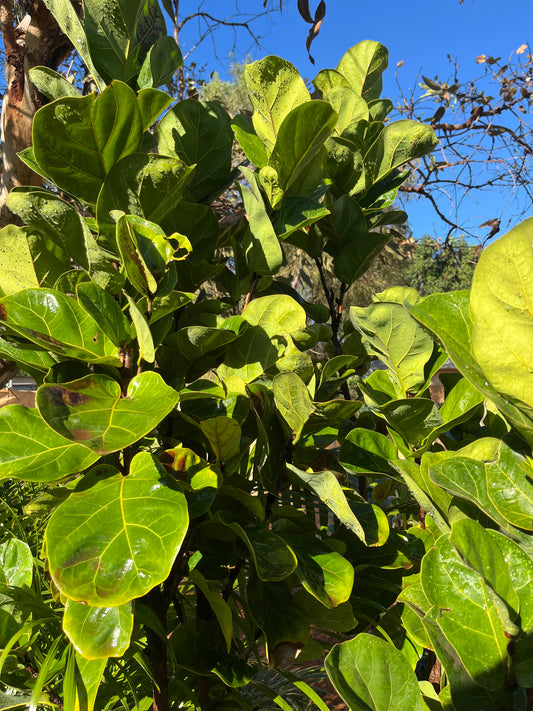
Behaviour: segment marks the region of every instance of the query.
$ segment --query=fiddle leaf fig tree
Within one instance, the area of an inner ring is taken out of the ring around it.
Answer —
[[[531,265],[531,227],[527,223],[483,254],[471,293],[420,297],[404,287],[377,294],[373,305],[346,313],[344,295],[388,242],[381,228],[405,217],[389,209],[412,161],[430,152],[437,143],[432,129],[412,121],[388,121],[391,103],[379,96],[388,52],[377,42],[359,42],[333,68],[317,74],[313,99],[293,64],[271,56],[246,66],[245,79],[254,114],[230,118],[218,104],[187,99],[177,104],[160,88],[182,61],[173,41],[165,36],[157,1],[85,0],[82,20],[67,0],[45,0],[93,75],[98,93],[80,96],[49,70],[36,72],[40,90],[51,99],[34,117],[33,146],[20,157],[44,178],[42,187],[15,188],[8,203],[22,224],[0,231],[0,355],[37,381],[36,407],[13,405],[0,409],[0,474],[4,491],[25,491],[25,507],[2,551],[0,681],[15,703],[77,711],[97,709],[224,709],[289,708],[294,692],[322,710],[326,704],[305,680],[305,665],[321,662],[339,692],[353,708],[509,708],[533,687],[528,662],[531,632],[531,401],[527,385],[528,270]],[[295,248],[305,252],[316,268],[324,292],[305,298],[292,287],[285,258]],[[430,382],[450,354],[459,372],[448,377],[440,410],[429,396]],[[444,670],[441,695],[417,669],[427,657]],[[228,211],[220,208],[228,188],[242,199]],[[235,140],[246,157],[245,165],[231,164]],[[325,261],[331,263],[336,282],[326,281]],[[502,366],[519,378],[508,384]],[[368,373],[371,360],[386,366]]]

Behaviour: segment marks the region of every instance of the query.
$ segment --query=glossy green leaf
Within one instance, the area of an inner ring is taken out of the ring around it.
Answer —
[[[434,402],[428,398],[405,398],[391,401],[381,406],[380,413],[394,429],[400,433],[409,444],[420,446],[431,433],[442,426],[442,418]]]
[[[0,294],[7,295],[14,293],[26,288],[39,287],[40,283],[35,271],[32,255],[27,241],[25,229],[12,225],[8,225],[0,231]]]
[[[15,587],[31,586],[33,577],[33,556],[30,547],[23,541],[15,538],[11,538],[0,545],[0,566],[2,577],[2,582],[10,586]]]
[[[471,418],[478,407],[483,403],[484,397],[466,378],[461,378],[447,394],[444,402],[439,409],[439,415],[442,419],[443,424],[438,426],[431,431],[424,443],[424,447],[428,447],[433,441],[443,433],[447,432],[457,425]]]
[[[494,403],[506,418],[510,420],[522,433],[529,443],[533,443],[533,419],[509,400],[502,396],[488,381],[480,365],[472,355],[472,323],[469,312],[470,295],[467,290],[445,294],[433,294],[415,305],[406,306],[414,317],[435,334],[443,344],[457,368],[474,386]]]
[[[333,268],[335,274],[340,281],[346,284],[351,285],[367,271],[377,256],[383,249],[389,240],[389,236],[377,233],[365,232],[360,234],[347,245],[335,256]]]
[[[37,392],[37,403],[44,420],[60,434],[69,440],[82,443],[90,449],[101,455],[116,451],[136,442],[157,426],[162,419],[174,408],[179,399],[178,392],[166,385],[160,375],[154,372],[144,372],[134,377],[129,383],[126,395],[122,395],[119,383],[107,376],[94,374],[69,383],[42,385]]]
[[[431,152],[438,142],[433,129],[424,124],[406,119],[390,123],[386,126],[364,156],[365,168],[372,177],[372,181],[375,183],[390,174],[394,169]]]
[[[188,360],[194,360],[205,354],[226,346],[237,338],[239,333],[229,327],[217,328],[205,326],[189,326],[178,331],[167,340],[173,347],[174,343]],[[243,332],[247,323],[241,319],[242,327]]]
[[[138,366],[143,361],[152,364],[155,360],[155,347],[151,331],[147,321],[143,314],[129,295],[125,294],[128,302],[131,316],[137,339],[139,349]]]
[[[499,523],[508,524],[529,531],[533,530],[533,484],[531,484],[532,470],[530,462],[501,441],[486,437],[462,448],[452,457],[436,462],[430,467],[430,475],[432,480],[455,495],[475,502],[481,510]]]
[[[163,117],[158,128],[158,152],[164,155],[176,156],[188,165],[195,166],[194,174],[188,188],[196,200],[200,202],[210,197],[213,193],[222,190],[231,175],[231,152],[233,136],[228,115],[220,105],[214,102],[204,103],[189,99],[179,103]]]
[[[106,81],[116,78],[128,82],[138,75],[147,52],[160,36],[166,35],[165,21],[157,0],[113,0],[104,3],[99,0],[85,0],[83,24],[91,56],[97,69]]]
[[[88,362],[112,365],[120,365],[117,349],[101,327],[74,299],[56,291],[41,289],[26,289],[0,300],[0,321],[12,331],[51,351],[63,356],[74,358]]]
[[[301,379],[296,373],[289,372],[277,375],[273,381],[273,390],[276,406],[283,419],[288,425],[294,436],[294,444],[298,441],[301,435],[303,428],[311,415],[316,409],[311,400],[309,392],[307,388]]]
[[[178,205],[181,200],[186,187],[193,175],[193,169],[178,159],[154,154],[143,154],[139,153],[126,157],[111,170],[103,186],[97,205],[97,218],[100,226],[111,225],[114,232],[115,226],[108,214],[113,210],[120,210],[129,215],[137,215],[158,224]]]
[[[149,50],[143,63],[137,80],[138,86],[142,89],[153,87],[158,87],[169,83],[175,73],[183,63],[182,54],[174,38],[167,36],[160,36]]]
[[[380,638],[369,634],[361,634],[353,639],[334,646],[325,661],[325,668],[330,679],[338,692],[353,711],[403,711],[407,709],[414,711],[423,711],[423,705],[417,679],[406,657],[397,649]]]
[[[238,422],[232,418],[221,415],[216,417],[204,420],[200,424],[200,428],[208,440],[210,445],[214,452],[217,460],[220,463],[227,461],[238,455],[240,451],[241,432],[241,428]]]
[[[96,606],[118,606],[143,595],[167,578],[188,527],[188,515],[184,496],[177,484],[165,478],[164,471],[147,452],[141,452],[132,459],[129,476],[124,477],[112,467],[101,465],[81,481],[76,490],[52,515],[46,531],[45,542],[52,577],[59,590],[70,599]]]
[[[517,620],[520,605],[518,596],[514,588],[510,572],[506,564],[503,553],[500,548],[498,539],[490,535],[488,531],[476,521],[465,518],[453,522],[450,541],[467,564],[482,576],[485,581],[508,606],[513,621]],[[500,533],[499,538],[503,538]]]
[[[116,240],[117,244],[128,279],[138,292],[144,295],[154,296],[157,290],[157,282],[146,263],[139,247],[138,240],[139,236],[144,237],[147,241],[146,230],[143,230],[143,225],[138,223],[139,217],[128,215],[122,215],[117,221]]]
[[[354,569],[350,562],[338,553],[333,551],[315,537],[310,537],[308,532],[289,521],[283,519],[276,522],[274,529],[289,545],[298,558],[298,566],[296,570],[296,574],[307,591],[328,608],[335,607],[347,601],[351,595],[354,582]]]
[[[32,190],[27,192],[19,191],[12,192],[8,199],[9,208],[23,219],[25,223],[39,230],[47,240],[48,249],[51,242],[57,245],[81,267],[86,270],[98,285],[115,293],[121,288],[123,278],[103,252],[90,232],[84,220],[73,206],[51,192],[39,190]]]
[[[45,5],[53,15],[62,30],[69,39],[84,61],[100,91],[102,91],[106,88],[106,84],[98,72],[93,62],[93,57],[88,45],[87,39],[82,22],[79,17],[76,10],[69,0],[43,0]]]
[[[424,368],[433,351],[433,339],[424,331],[400,304],[379,302],[364,308],[354,307],[350,308],[350,318],[354,326],[362,334],[367,351],[374,354],[384,362],[404,396],[411,392],[415,392],[425,382]]]
[[[364,474],[384,474],[395,477],[396,473],[389,463],[397,458],[398,454],[397,448],[389,438],[377,432],[360,428],[355,428],[348,433],[342,444],[339,454],[339,461],[349,472],[357,475]]]
[[[253,124],[251,117],[239,114],[231,120],[231,126],[235,134],[236,139],[252,165],[261,168],[268,164],[268,154],[263,143],[256,133]]]
[[[269,163],[277,172],[280,188],[286,192],[308,169],[310,164],[322,148],[325,141],[331,134],[336,126],[338,115],[329,103],[317,100],[299,105],[290,111],[280,125]]]
[[[244,74],[247,90],[254,110],[253,121],[256,133],[264,143],[268,153],[272,152],[281,125],[283,121],[293,108],[310,100],[310,96],[300,75],[295,67],[288,61],[272,55],[245,66]]]
[[[150,127],[157,119],[165,109],[169,107],[172,102],[172,98],[166,93],[154,88],[145,88],[138,92],[137,99],[142,118],[143,130],[147,131]]]
[[[449,541],[448,536],[441,536],[423,559],[421,570],[421,580],[424,591],[432,607],[428,614],[451,649],[449,657],[441,660],[445,669],[457,659],[476,682],[489,690],[503,689],[506,683],[506,674],[508,635],[513,633],[510,621],[505,619],[502,603],[491,592],[481,576],[461,561]]]
[[[290,333],[306,328],[306,315],[304,309],[291,297],[283,295],[259,297],[250,302],[243,311],[242,316],[250,325],[242,337],[228,346],[224,363],[218,370],[220,376],[225,380],[231,376],[250,383],[265,372],[297,371],[307,367],[310,363],[308,356],[300,352],[293,343]]]
[[[264,582],[277,582],[282,581],[289,577],[296,569],[298,562],[294,553],[281,537],[277,535],[272,531],[258,525],[244,527],[237,523],[230,520],[229,515],[222,512],[218,515],[221,521],[237,535],[247,546],[254,562],[259,579]]]
[[[31,67],[29,73],[31,82],[37,89],[51,101],[61,98],[71,96],[73,97],[82,95],[77,87],[60,74],[49,67],[41,66]]]
[[[302,230],[314,223],[325,217],[329,214],[329,210],[319,203],[308,198],[290,197],[283,200],[276,221],[275,227],[279,239],[283,240],[287,238],[296,231]]]
[[[533,420],[533,342],[530,337],[533,324],[533,254],[532,250],[533,218],[530,218],[487,247],[482,254],[474,274],[470,302],[470,312],[472,320],[472,354],[478,363],[491,386],[506,399],[510,401],[529,418]]]
[[[504,558],[506,571],[510,577],[515,591],[519,598],[521,634],[515,641],[516,647],[513,662],[513,668],[515,676],[520,686],[524,688],[531,688],[533,681],[533,671],[531,665],[533,620],[533,560],[518,544],[512,541],[506,536],[492,530],[487,530],[486,534],[495,541]]]
[[[342,487],[334,473],[330,471],[314,472],[305,472],[297,468],[290,464],[286,467],[292,472],[312,490],[319,498],[337,517],[340,521],[358,537],[361,541],[365,542],[365,533],[361,524],[353,512],[343,491]]]
[[[388,52],[386,48],[377,42],[366,40],[359,43],[346,52],[337,67],[337,72],[346,78],[355,93],[368,101],[379,98],[382,86],[382,75],[388,64]]]
[[[113,296],[96,284],[89,282],[78,284],[76,291],[79,302],[84,308],[105,331],[106,334],[115,345],[121,346],[125,343],[129,343],[131,336],[129,330],[130,325],[121,308],[118,302]]]
[[[317,75],[313,81],[313,86],[324,96],[333,89],[340,87],[350,88],[350,83],[346,77],[338,71],[334,69],[322,69]]]
[[[121,657],[128,649],[133,628],[133,616],[130,602],[114,607],[95,607],[68,599],[66,603],[63,621],[63,630],[77,651],[87,660],[105,659],[109,657]]]
[[[249,224],[249,228],[242,239],[240,246],[244,253],[249,272],[263,275],[272,275],[278,271],[283,261],[283,254],[279,242],[264,204],[261,194],[251,173],[245,172],[245,176],[249,180],[252,190],[238,184]]]
[[[54,432],[43,420],[36,409],[27,408],[20,405],[10,405],[0,410],[0,477],[45,482],[58,480],[70,474],[82,471],[98,460],[99,456],[80,444],[75,444]]]
[[[189,578],[201,591],[206,598],[214,613],[218,621],[226,643],[227,652],[230,653],[231,642],[233,630],[233,622],[231,608],[223,598],[215,587],[209,584],[205,577],[196,569],[190,572]]]
[[[359,144],[362,121],[366,123],[369,119],[369,111],[367,102],[350,88],[345,86],[340,86],[325,91],[325,97],[338,114],[338,121],[334,135],[339,135],[349,140],[354,141],[354,147]]]
[[[35,115],[33,123],[33,142],[35,158],[58,187],[90,203],[95,204],[104,179],[111,169],[121,158],[138,150],[142,136],[142,119],[134,92],[126,85],[120,82],[114,82],[96,99],[94,94],[83,97],[67,97],[43,106]]]
[[[32,344],[21,344],[9,341],[0,336],[0,355],[6,360],[16,362],[22,369],[36,377],[37,377],[36,371],[41,373],[49,370],[56,362],[48,352],[39,349]]]

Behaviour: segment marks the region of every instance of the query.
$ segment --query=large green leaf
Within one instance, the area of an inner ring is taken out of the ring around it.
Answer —
[[[356,534],[361,541],[365,542],[365,533],[361,524],[357,517],[354,513],[334,472],[329,471],[315,472],[305,472],[290,464],[286,466],[292,472],[312,490],[319,498],[337,517],[346,527]]]
[[[477,683],[489,690],[503,689],[506,684],[506,666],[508,662],[508,650],[509,637],[516,633],[516,629],[507,617],[505,607],[489,588],[480,574],[462,562],[450,543],[448,536],[441,536],[422,561],[421,580],[424,591],[431,606],[427,616],[439,631],[439,635],[449,646],[449,655],[441,659],[446,670],[457,661]],[[452,699],[454,689],[452,681]]]
[[[142,119],[135,94],[127,85],[120,82],[114,82],[97,99],[94,94],[83,97],[66,97],[46,105],[37,112],[33,121],[33,144],[35,159],[58,187],[89,203],[95,204],[106,175],[121,158],[138,150],[142,139]]]
[[[131,339],[130,329],[130,325],[119,304],[114,297],[98,285],[91,282],[79,283],[76,290],[77,297],[80,303],[85,309],[100,325],[112,342],[119,346],[129,343]]]
[[[85,0],[83,24],[91,56],[98,71],[105,80],[118,79],[128,82],[138,75],[148,50],[162,35],[166,35],[165,21],[157,0],[110,0],[106,3],[99,0]]]
[[[268,154],[261,140],[256,133],[253,124],[252,117],[239,114],[231,120],[231,126],[235,134],[235,137],[247,157],[253,166],[261,168],[268,164]]]
[[[498,408],[521,432],[530,444],[533,444],[533,419],[502,395],[490,384],[481,367],[472,354],[472,323],[469,313],[470,295],[468,291],[451,292],[453,293],[431,295],[416,304],[405,305],[415,318],[436,335],[443,345],[456,366],[461,372],[478,390],[495,403]]]
[[[394,169],[431,152],[436,145],[438,141],[432,128],[420,122],[404,119],[388,124],[381,132],[364,157],[365,167],[367,174],[375,183],[390,174]]]
[[[39,230],[48,241],[48,247],[52,241],[75,261],[79,266],[88,271],[94,281],[101,286],[115,293],[121,288],[124,279],[103,252],[90,232],[84,220],[73,206],[51,192],[38,190],[24,191],[13,191],[8,197],[8,207],[28,224]]]
[[[41,66],[31,67],[29,72],[30,80],[35,87],[51,101],[68,96],[76,97],[81,95],[80,90],[63,76],[49,67]]]
[[[12,225],[8,225],[0,231],[0,295],[8,295],[29,287],[40,287],[40,282],[36,273],[31,251],[27,241],[27,233],[25,229]]]
[[[279,374],[274,378],[273,385],[273,390],[276,406],[283,419],[288,425],[292,432],[294,437],[294,444],[298,441],[305,425],[310,416],[316,409],[311,400],[309,392],[307,388],[301,379],[296,373],[289,372]]]
[[[402,652],[380,638],[369,634],[361,634],[353,639],[334,646],[325,661],[325,668],[335,688],[353,711],[423,711],[424,707],[416,676],[408,660]]]
[[[12,331],[51,351],[60,355],[79,359],[87,362],[120,366],[121,362],[118,356],[118,349],[108,337],[104,330],[80,304],[72,298],[56,291],[41,289],[26,289],[0,300],[0,321]]]
[[[99,226],[111,225],[114,233],[115,226],[108,214],[113,210],[120,210],[126,214],[139,216],[158,224],[174,209],[182,199],[183,193],[193,174],[193,169],[178,159],[154,154],[143,154],[139,153],[127,157],[114,166],[107,177],[98,200],[97,215]]]
[[[470,312],[473,324],[472,333],[472,353],[492,387],[505,398],[513,402],[528,418],[533,419],[533,340],[531,335],[533,327],[533,218],[530,218],[487,247],[482,253],[474,274],[470,302]]]
[[[162,118],[158,128],[158,153],[179,158],[188,165],[195,166],[194,175],[189,186],[189,190],[198,202],[205,200],[224,187],[231,175],[231,152],[233,140],[229,117],[223,108],[215,102],[204,103],[190,99],[180,102]]]
[[[265,372],[272,373],[307,369],[310,363],[309,357],[298,350],[292,341],[291,334],[305,328],[306,316],[304,309],[291,297],[283,295],[274,295],[257,298],[250,302],[243,311],[242,316],[250,325],[243,336],[228,346],[224,363],[218,370],[219,376],[226,380],[230,378],[237,378],[248,383],[253,381]]]
[[[186,494],[190,518],[195,518],[204,514],[208,511],[216,496],[222,480],[222,473],[217,466],[200,457],[190,449],[180,445],[166,452],[172,459],[172,469],[176,471]]]
[[[308,169],[310,164],[322,148],[325,141],[331,134],[336,126],[338,115],[328,102],[321,101],[312,101],[297,106],[288,113],[280,126],[274,147],[268,163],[276,170],[280,188],[284,191],[288,190]]]
[[[129,383],[126,395],[122,395],[120,384],[108,376],[93,374],[69,383],[43,385],[38,389],[36,399],[41,414],[47,423],[61,435],[74,442],[82,442],[87,447],[101,455],[116,451],[133,444],[157,426],[162,419],[172,410],[178,401],[180,395],[172,388],[167,386],[159,374],[148,371],[135,376]]]
[[[529,461],[499,440],[491,438],[484,438],[464,447],[452,456],[434,461],[430,467],[429,473],[432,480],[455,495],[476,503],[482,511],[499,523],[508,524],[529,531],[533,531],[533,485],[531,481],[533,470]]]
[[[52,578],[59,589],[67,598],[97,607],[118,606],[143,595],[167,578],[188,528],[188,515],[184,496],[176,483],[166,478],[163,468],[146,452],[141,452],[132,459],[129,476],[122,476],[112,467],[102,465],[82,480],[73,494],[52,515],[45,534],[45,542]]]
[[[334,257],[334,273],[340,281],[346,284],[351,285],[367,271],[375,259],[381,252],[390,239],[389,235],[372,232],[364,232],[359,234]]]
[[[87,39],[82,22],[70,0],[43,0],[45,5],[52,14],[62,30],[72,43],[75,48],[79,53],[92,75],[100,91],[104,90],[106,86],[105,82],[99,74],[93,62],[93,57],[88,45]]]
[[[366,40],[359,43],[347,51],[340,61],[337,67],[337,72],[344,76],[355,93],[369,102],[380,97],[382,86],[382,75],[388,64],[388,51],[384,46],[374,41]],[[338,78],[333,85],[343,85]]]
[[[96,462],[99,456],[80,444],[74,443],[57,434],[45,423],[36,409],[27,408],[20,405],[10,405],[0,410],[0,478],[12,478],[43,482],[54,481],[73,473],[80,472]]]
[[[157,290],[157,284],[165,273],[167,265],[173,259],[175,250],[167,239],[165,234],[159,226],[135,215],[121,215],[117,222],[116,241],[126,273],[130,282],[141,295],[153,297]]]
[[[520,604],[518,595],[514,588],[513,581],[500,545],[505,546],[503,534],[497,534],[497,538],[491,535],[488,530],[472,519],[464,518],[453,522],[450,541],[467,564],[482,576],[486,582],[507,605],[513,622],[517,621]]]
[[[404,398],[409,393],[416,392],[425,381],[424,368],[433,353],[433,339],[416,322],[400,304],[379,302],[364,308],[354,307],[350,308],[350,318],[356,329],[363,335],[366,348],[384,362]]]
[[[339,461],[348,471],[356,475],[365,474],[384,474],[395,477],[397,473],[388,462],[396,459],[398,455],[397,449],[393,442],[386,436],[377,432],[360,428],[355,428],[348,433],[342,444],[339,454]]]
[[[161,86],[169,83],[175,73],[183,63],[182,54],[174,38],[169,36],[161,36],[156,41],[154,45],[150,48],[141,68],[137,82],[139,87],[144,90],[148,88]]]
[[[278,582],[287,579],[296,569],[298,562],[295,554],[283,539],[272,531],[265,528],[264,524],[252,525],[244,527],[230,519],[229,515],[222,512],[218,514],[221,521],[237,535],[245,544],[248,548],[255,566],[259,579],[264,582]]]
[[[200,423],[200,427],[207,439],[219,463],[226,462],[239,454],[240,450],[241,432],[241,428],[236,419],[222,415],[216,417],[204,420]]]
[[[507,571],[510,576],[514,589],[519,599],[521,635],[515,640],[516,648],[513,663],[514,674],[520,686],[524,688],[531,688],[533,684],[533,670],[531,666],[531,658],[533,647],[532,637],[533,629],[533,560],[518,544],[512,541],[506,536],[492,530],[486,530],[487,535],[494,539],[504,558]]]
[[[68,599],[66,603],[63,621],[63,630],[77,651],[87,660],[92,660],[122,656],[129,647],[131,634],[133,629],[133,616],[130,602],[114,607],[95,607]]]
[[[332,550],[313,535],[309,535],[309,530],[301,528],[291,521],[282,518],[275,523],[274,530],[288,543],[298,559],[297,575],[305,589],[325,606],[329,608],[335,607],[347,601],[351,595],[354,581],[354,569],[350,562],[338,553]]]
[[[244,168],[243,173],[250,185],[251,190],[240,184],[239,188],[249,224],[249,228],[245,233],[238,246],[243,250],[247,266],[250,272],[262,275],[273,275],[278,271],[283,262],[283,254],[277,237],[266,209],[254,174]]]
[[[33,556],[30,547],[23,541],[15,538],[11,538],[0,545],[0,567],[2,578],[2,582],[12,587],[21,587],[25,586],[30,587],[32,583],[33,573]]]
[[[294,65],[283,59],[271,55],[259,61],[246,65],[244,69],[244,75],[249,96],[254,109],[253,120],[255,131],[265,145],[269,154],[273,150],[280,127],[286,117],[293,108],[310,100],[310,96],[300,75]]]

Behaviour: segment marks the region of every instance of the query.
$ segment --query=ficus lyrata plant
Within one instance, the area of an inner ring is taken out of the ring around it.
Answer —
[[[531,541],[533,512],[530,458],[533,430],[531,379],[531,223],[526,223],[485,250],[471,292],[419,297],[412,289],[398,288],[377,295],[371,307],[346,309],[345,294],[389,241],[384,226],[403,223],[407,215],[393,206],[397,189],[408,177],[408,163],[433,150],[433,130],[410,120],[387,121],[393,104],[380,96],[388,51],[377,42],[363,41],[345,53],[336,69],[319,71],[312,96],[293,64],[272,55],[245,67],[245,77],[254,115],[229,117],[215,102],[174,101],[161,88],[181,62],[178,48],[166,36],[157,1],[85,0],[82,21],[67,0],[45,0],[93,75],[96,91],[86,96],[51,70],[32,70],[32,79],[49,101],[33,118],[33,145],[20,156],[43,178],[42,187],[13,189],[8,205],[21,222],[0,231],[0,355],[37,380],[36,408],[11,405],[0,410],[0,470],[5,497],[16,486],[26,505],[1,547],[0,670],[4,703],[85,711],[95,709],[216,709],[293,708],[265,670],[269,667],[313,707],[328,707],[301,670],[329,652],[324,667],[338,692],[354,710],[527,708],[532,681],[529,661],[533,620]],[[296,247],[315,264],[324,293],[305,299],[294,289],[284,267],[287,253]],[[439,410],[428,395],[430,381],[450,356],[459,372],[445,379],[446,398]],[[238,207],[221,212],[221,198],[229,188],[240,195]],[[236,140],[247,160],[234,166],[232,148]],[[326,262],[332,266],[334,284],[326,278]],[[386,366],[368,374],[372,360]]]

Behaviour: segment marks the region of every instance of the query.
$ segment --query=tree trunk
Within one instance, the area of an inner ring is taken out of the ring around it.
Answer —
[[[36,90],[29,80],[28,70],[36,66],[46,66],[55,70],[72,49],[70,42],[60,29],[56,21],[41,0],[26,0],[24,6],[27,13],[20,25],[15,27],[13,14],[14,0],[0,0],[0,25],[4,42],[6,57],[6,78],[7,90],[3,99],[1,121],[1,137],[3,157],[3,168],[0,186],[0,228],[17,220],[8,209],[6,203],[9,191],[14,187],[25,185],[40,185],[42,179],[24,164],[16,154],[31,146],[31,131],[34,112],[46,101]]]

